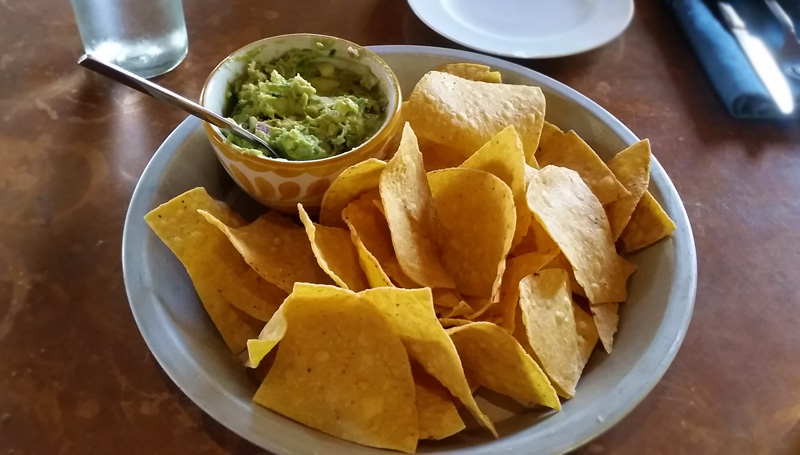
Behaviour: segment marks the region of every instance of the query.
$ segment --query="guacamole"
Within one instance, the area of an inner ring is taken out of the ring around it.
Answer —
[[[291,50],[277,59],[268,63],[253,60],[248,63],[246,73],[229,85],[227,115],[240,125],[266,140],[283,159],[299,161],[321,159],[346,152],[362,144],[380,128],[386,116],[387,101],[378,88],[378,81],[368,68],[335,57],[335,51],[320,43],[316,49],[301,49]],[[268,152],[260,150],[255,144],[230,134],[227,141],[240,147],[244,153],[269,156]]]

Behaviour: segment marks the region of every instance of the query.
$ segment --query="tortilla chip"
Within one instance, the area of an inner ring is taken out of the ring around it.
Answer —
[[[474,150],[467,150],[463,151],[455,149],[446,145],[423,139],[419,139],[419,145],[423,158],[424,167],[427,172],[448,168],[458,167]]]
[[[449,74],[434,71],[423,76],[411,93],[407,107],[407,119],[419,137],[471,154],[507,126],[512,125],[517,129],[525,151],[526,161],[536,152],[545,112],[545,98],[540,88],[531,86],[503,84],[491,84],[466,80]]]
[[[316,300],[332,295],[340,295],[335,292],[336,288],[331,286],[306,283],[296,283],[291,293],[278,310],[263,328],[257,338],[247,340],[247,359],[244,365],[250,368],[257,368],[262,361],[285,335],[287,326],[283,311],[283,309],[287,302],[291,304],[298,304],[295,302],[302,302],[299,304],[313,304]]]
[[[541,166],[538,162],[535,156],[531,156],[526,159],[526,164],[527,168],[531,168],[532,169],[537,170],[541,168]]]
[[[536,155],[539,164],[544,167],[551,165],[563,167],[576,171],[603,205],[630,194],[602,160],[574,131],[570,131],[565,134],[559,134],[553,130],[547,138],[547,142],[542,141]]]
[[[360,264],[366,276],[370,288],[381,287],[394,287],[390,278],[383,269],[379,262],[364,245],[357,233],[351,230],[351,238],[356,247]]]
[[[333,280],[336,284],[345,289],[360,291],[367,288],[369,284],[366,276],[361,267],[360,257],[357,248],[353,243],[348,229],[319,225],[311,221],[302,204],[298,204],[298,212],[305,229],[313,251],[319,265]]]
[[[606,352],[610,354],[612,352],[614,335],[618,329],[619,317],[618,315],[619,303],[607,303],[598,305],[591,305],[590,308],[599,337]]]
[[[419,423],[419,439],[440,440],[455,434],[464,429],[465,425],[459,414],[448,390],[435,379],[420,368],[412,368],[416,389],[416,404]]]
[[[419,363],[426,371],[444,385],[452,395],[459,399],[476,418],[479,422],[497,436],[494,426],[487,416],[480,410],[469,389],[459,357],[454,345],[438,321],[434,312],[431,290],[426,288],[420,289],[378,288],[363,291],[359,295],[371,302],[382,311],[390,325],[399,336],[408,351],[408,355]]]
[[[610,225],[613,239],[616,241],[628,223],[635,208],[648,186],[650,174],[650,145],[646,138],[618,153],[608,164],[609,168],[630,193],[629,194],[605,206]]]
[[[301,299],[288,298],[282,308],[287,328],[278,348],[275,362],[254,398],[255,402],[310,427],[346,440],[369,446],[398,450],[411,453],[415,450],[419,434],[414,382],[406,350],[395,332],[377,308],[349,291],[329,286],[317,286],[316,297],[307,296]]]
[[[559,250],[558,246],[553,240],[538,220],[531,214],[531,219],[528,231],[521,241],[512,251],[511,256],[519,256],[535,252],[543,255],[548,254],[558,254]]]
[[[223,285],[220,291],[223,298],[239,309],[256,319],[264,322],[269,321],[288,294],[283,290],[265,280],[248,266],[246,271]]]
[[[584,290],[590,302],[594,304],[624,301],[626,297],[626,284],[627,276],[623,259],[618,255],[611,237],[610,228],[603,207],[576,172],[568,169],[554,166],[549,166],[537,172],[530,182],[527,194],[528,204],[536,218],[542,225],[572,265],[576,280]]]
[[[447,318],[443,317],[438,319],[443,328],[446,328],[460,326],[472,323],[472,321],[465,319],[451,318]]]
[[[183,264],[206,311],[228,347],[235,354],[240,352],[245,348],[247,339],[256,335],[262,323],[234,306],[221,295],[220,291],[226,284],[247,272],[248,266],[222,233],[204,220],[197,210],[204,210],[232,225],[240,226],[245,222],[229,208],[212,199],[203,188],[195,188],[176,197],[149,212],[144,219],[153,231],[158,236]]]
[[[452,318],[465,317],[470,315],[474,313],[474,310],[469,304],[462,300],[460,300],[457,305],[448,312],[442,315],[443,318]]]
[[[458,306],[462,299],[453,291],[448,289],[432,289],[432,296],[434,304],[435,305],[448,308],[454,308]]]
[[[366,193],[349,204],[342,212],[342,217],[350,231],[352,240],[358,251],[360,261],[371,287],[394,286],[388,273],[384,268],[387,263],[391,263],[396,266],[397,262],[391,241],[391,237],[387,223],[383,215],[374,203],[370,193]]]
[[[384,216],[369,197],[360,197],[347,205],[342,212],[342,218],[351,231],[357,233],[366,247],[382,264],[394,258],[395,256],[388,224]]]
[[[467,319],[474,321],[479,319],[486,313],[493,309],[497,302],[493,302],[491,299],[484,297],[472,297],[466,296],[465,300],[469,306],[473,309],[473,313],[466,316]]]
[[[509,126],[496,135],[463,163],[460,167],[485,171],[495,175],[508,185],[512,192],[516,213],[516,226],[512,243],[512,248],[519,243],[527,232],[530,225],[530,211],[527,206],[525,194],[526,186],[524,176],[525,157],[520,140],[513,126]]]
[[[509,251],[515,228],[515,211],[512,192],[502,180],[487,172],[471,169],[454,168],[429,173],[428,179],[440,221],[439,240],[442,252],[442,262],[449,275],[453,277],[458,291],[464,295],[491,298],[494,302],[499,296],[499,288],[505,264],[505,258]]]
[[[502,83],[501,74],[496,71],[491,71],[490,66],[472,63],[456,63],[441,65],[435,68],[435,71],[445,72],[468,80],[491,83]]]
[[[541,147],[552,147],[555,141],[561,138],[565,134],[562,130],[553,124],[545,120],[543,123],[543,126],[539,144],[537,150],[536,154],[540,153]]]
[[[436,209],[425,172],[414,132],[406,122],[397,153],[388,163],[380,178],[380,195],[400,268],[411,280],[424,286],[433,287],[454,288],[455,284],[452,277],[445,271],[439,258],[439,250],[436,241],[439,229]]]
[[[273,314],[271,319],[265,324],[256,338],[252,337],[246,341],[247,353],[247,357],[244,365],[249,368],[258,368],[262,361],[282,339],[286,332],[286,322],[282,311],[283,305]],[[301,299],[301,295],[295,295],[293,292],[284,302]],[[298,284],[303,285],[303,283]]]
[[[558,269],[546,269],[523,279],[520,283],[520,298],[519,302],[523,323],[529,344],[540,364],[561,396],[571,398],[575,392],[575,387],[580,376],[578,364],[581,354],[579,350],[578,337],[573,311],[573,304],[569,290],[568,277],[565,271]]]
[[[541,224],[535,218],[531,213],[529,227],[527,232],[516,246],[512,248],[511,256],[517,256],[534,252],[539,252],[543,254],[552,250],[559,251],[557,246]],[[523,169],[524,171],[524,184],[526,195],[530,182],[537,173],[539,169],[529,165],[525,165]]]
[[[512,335],[497,325],[487,322],[476,322],[471,324],[453,328],[447,330],[461,357],[464,368],[471,381],[496,392],[506,395],[526,406],[543,405],[560,411],[561,406],[557,393],[544,373],[536,363],[524,350]]]
[[[578,337],[578,345],[580,354],[578,362],[578,369],[582,372],[593,352],[599,338],[598,331],[592,316],[584,310],[578,304],[573,303],[573,315],[575,320]]]
[[[620,238],[624,246],[625,251],[629,252],[633,252],[648,246],[670,235],[676,228],[674,223],[648,190],[646,191],[635,208],[630,220],[620,236]]]
[[[241,227],[226,224],[208,211],[199,210],[203,217],[222,232],[250,266],[267,281],[287,292],[291,292],[295,282],[303,282],[327,284],[333,282],[318,265],[304,229],[276,212],[268,212],[249,225]]]
[[[519,285],[522,278],[537,272],[555,256],[558,251],[551,251],[543,253],[534,252],[513,258],[508,260],[501,288],[500,300],[484,319],[494,322],[512,334],[516,324],[515,317],[519,300]]]
[[[395,286],[397,287],[409,289],[420,288],[421,286],[412,280],[403,272],[395,258],[394,260],[386,263],[387,264],[382,264],[385,272],[390,278]]]
[[[548,263],[543,268],[556,268],[564,270],[568,273],[569,277],[571,292],[582,297],[586,297],[584,290],[576,280],[572,266],[563,254],[559,253]]]
[[[386,165],[385,162],[371,157],[346,169],[333,181],[323,196],[320,209],[320,223],[327,226],[345,227],[341,217],[342,210],[353,200],[363,193],[377,188],[380,176]]]

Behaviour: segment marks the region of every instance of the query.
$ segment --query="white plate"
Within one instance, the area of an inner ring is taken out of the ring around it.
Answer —
[[[205,313],[180,262],[146,225],[142,218],[150,209],[195,186],[204,186],[212,195],[227,202],[240,213],[252,215],[261,209],[233,183],[215,157],[197,119],[188,118],[169,136],[152,158],[135,189],[127,214],[123,239],[123,269],[130,306],[143,337],[159,363],[181,390],[205,412],[249,441],[275,454],[384,454],[388,452],[356,445],[305,427],[251,402],[257,387],[241,365],[236,363]],[[650,189],[678,226],[673,236],[630,258],[640,267],[629,283],[629,299],[621,308],[621,324],[611,357],[596,350],[578,386],[575,398],[564,403],[562,412],[552,413],[522,409],[485,392],[479,392],[478,401],[495,421],[501,437],[494,441],[487,431],[473,427],[455,436],[436,443],[422,442],[418,451],[465,455],[494,454],[557,454],[571,450],[607,430],[629,412],[654,387],[675,356],[691,318],[696,286],[696,259],[692,232],[681,200],[663,168],[653,158]],[[416,46],[378,46],[373,48],[395,71],[406,95],[425,72],[440,64],[473,60],[501,70],[505,82],[541,86],[547,98],[547,119],[563,128],[574,128],[605,160],[638,138],[610,114],[584,96],[550,78],[506,61],[468,52]]]
[[[603,45],[623,32],[632,19],[634,8],[633,0],[407,0],[417,16],[427,25],[441,35],[460,44],[483,52],[515,58],[542,58],[566,56],[586,51]]]

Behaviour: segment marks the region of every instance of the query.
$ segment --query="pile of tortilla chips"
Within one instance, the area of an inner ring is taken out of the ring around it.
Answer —
[[[269,211],[250,224],[198,187],[156,208],[145,217],[150,226],[184,264],[206,310],[229,348],[249,367],[267,371],[253,401],[324,433],[369,446],[414,453],[419,440],[446,438],[464,429],[460,406],[496,437],[495,427],[472,396],[476,388],[483,387],[508,396],[526,406],[561,410],[561,399],[570,399],[597,342],[610,354],[628,279],[637,268],[617,252],[638,250],[668,236],[676,227],[649,192],[650,148],[646,140],[630,146],[606,163],[573,131],[564,132],[545,120],[545,99],[539,87],[501,84],[499,74],[477,64],[454,64],[429,73],[420,80],[404,106],[405,123],[396,153],[386,162],[372,159],[349,168],[334,182],[323,199],[318,223],[299,205],[299,218]]]

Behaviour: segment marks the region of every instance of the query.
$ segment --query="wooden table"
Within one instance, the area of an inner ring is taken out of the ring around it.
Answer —
[[[82,49],[68,1],[19,2],[0,0],[0,454],[252,454],[260,451],[202,413],[164,375],[139,335],[128,307],[121,274],[120,249],[123,219],[136,181],[157,146],[185,116],[135,92],[97,77],[74,64]],[[592,98],[653,144],[654,152],[675,183],[690,216],[697,244],[700,276],[694,317],[683,347],[665,377],[642,404],[612,430],[577,452],[581,454],[797,454],[800,450],[800,129],[798,124],[736,121],[724,111],[683,36],[659,2],[639,1],[633,23],[623,35],[602,48],[570,58],[518,62],[555,78]],[[403,0],[233,1],[192,0],[185,3],[190,42],[189,55],[180,66],[157,82],[195,98],[207,74],[221,59],[240,46],[265,36],[304,31],[336,35],[364,44],[418,44],[458,47],[422,25]]]

